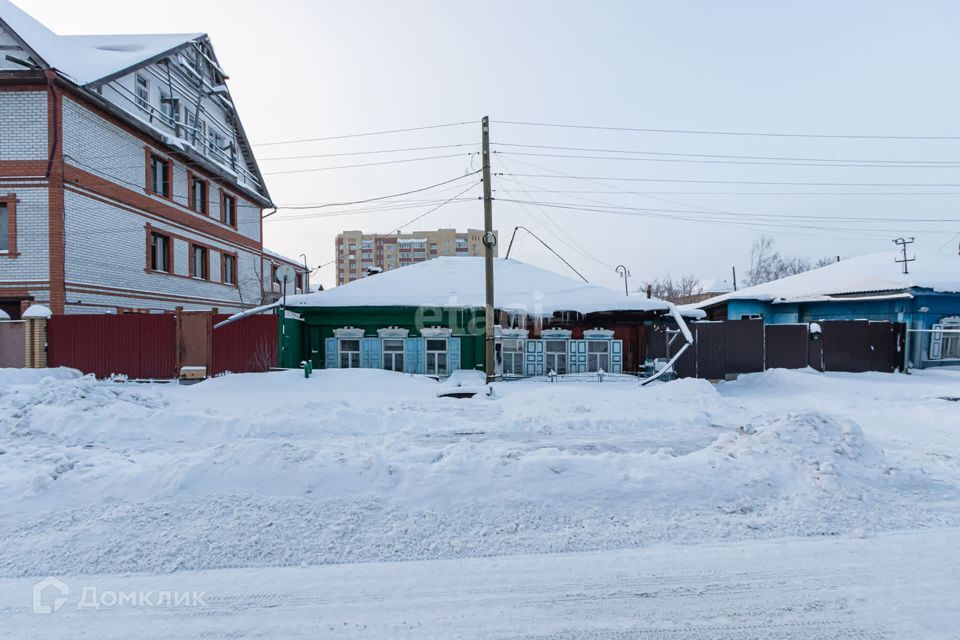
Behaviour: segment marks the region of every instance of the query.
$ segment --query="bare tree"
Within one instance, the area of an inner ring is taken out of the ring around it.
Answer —
[[[654,297],[679,304],[690,303],[703,292],[700,280],[691,274],[684,275],[675,281],[668,272],[665,277],[657,279],[649,283]]]
[[[755,241],[751,250],[750,268],[747,274],[747,285],[753,285],[760,284],[811,270],[814,266],[808,258],[797,256],[784,256],[776,249],[774,240],[768,236],[762,236]],[[815,266],[822,266],[822,258]]]

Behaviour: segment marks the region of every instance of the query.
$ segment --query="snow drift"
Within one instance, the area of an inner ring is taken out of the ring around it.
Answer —
[[[883,426],[926,404],[928,389],[910,405],[903,398],[920,388],[905,380],[894,405],[873,398],[858,405],[844,378],[799,373],[808,384],[819,384],[817,410],[785,408],[794,395],[777,375],[714,386],[699,380],[681,380],[640,388],[636,384],[515,382],[495,385],[494,394],[461,401],[436,397],[437,383],[415,376],[379,371],[321,371],[308,381],[296,372],[228,376],[193,386],[100,382],[68,372],[28,377],[0,389],[0,575],[160,571],[237,566],[292,565],[386,559],[432,558],[626,547],[666,540],[682,542],[753,537],[828,535],[960,522],[960,477],[950,460],[930,465],[927,452],[895,448],[893,457],[874,442],[864,424],[886,436]],[[960,411],[940,400],[946,421],[960,425]],[[942,385],[954,385],[960,378],[941,372]]]

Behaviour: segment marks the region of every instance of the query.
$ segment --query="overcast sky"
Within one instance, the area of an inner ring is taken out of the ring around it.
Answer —
[[[959,166],[882,166],[874,161],[958,161],[960,140],[898,140],[715,135],[610,131],[505,124],[514,121],[678,130],[914,136],[960,136],[956,63],[960,56],[960,2],[778,2],[336,1],[234,1],[172,0],[150,5],[114,0],[14,0],[59,34],[203,32],[210,34],[252,144],[467,121],[469,125],[331,141],[255,147],[263,173],[445,155],[434,160],[266,176],[277,205],[341,202],[411,190],[479,169],[475,145],[383,154],[275,160],[269,158],[479,143],[481,116],[490,115],[494,143],[654,152],[619,155],[630,160],[554,157],[558,155],[611,155],[590,151],[495,146],[494,171],[508,175],[495,175],[495,225],[502,237],[501,256],[514,225],[528,226],[594,282],[622,287],[613,267],[622,263],[632,270],[631,287],[666,273],[728,278],[732,264],[743,274],[752,242],[763,232],[773,236],[782,252],[818,257],[888,251],[897,235],[916,235],[918,250],[956,252],[960,196]],[[309,211],[282,211],[265,222],[266,245],[292,257],[305,252],[312,267],[332,260],[335,233],[347,228],[386,233],[436,205],[405,202],[411,208],[323,218],[303,218]],[[407,229],[483,226],[480,201],[450,203]],[[520,235],[514,256],[563,273],[566,267],[531,238]],[[686,154],[855,160],[872,166],[807,166],[767,160],[655,154]],[[405,199],[439,201],[474,183],[469,179]],[[331,285],[334,273],[329,265],[319,270],[319,281]],[[833,183],[808,185],[736,184],[744,182]],[[544,205],[521,205],[506,200],[534,200]]]

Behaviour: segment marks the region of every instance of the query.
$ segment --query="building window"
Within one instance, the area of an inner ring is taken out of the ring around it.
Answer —
[[[136,76],[136,105],[145,111],[150,112],[149,80],[143,74],[137,73]]]
[[[150,270],[160,272],[171,273],[172,251],[172,246],[170,237],[156,232],[151,232],[150,237]]]
[[[17,257],[17,252],[16,241],[17,241],[16,218],[16,195],[11,193],[6,196],[0,196],[0,252],[10,257]]]
[[[171,196],[171,163],[157,154],[149,153],[149,177],[148,188],[153,193],[168,198]]]
[[[947,359],[951,360],[960,359],[960,317],[949,317],[941,320],[940,323],[933,325],[934,332],[931,334],[930,353],[930,359],[934,360]]]
[[[190,180],[189,208],[201,214],[207,215],[209,206],[208,189],[208,183],[204,180],[191,175]]]
[[[209,279],[209,252],[206,247],[198,245],[191,245],[190,249],[191,261],[191,265],[190,276],[196,278],[207,280]]]
[[[524,351],[525,341],[521,339],[511,338],[503,338],[502,343],[503,374],[507,374],[520,376],[524,374]]]
[[[567,373],[567,340],[548,340],[544,341],[545,361],[545,370],[548,372],[552,370],[556,373],[562,375]]]
[[[235,227],[237,226],[236,200],[233,196],[223,193],[222,197],[221,212],[221,221],[225,224]]]
[[[233,285],[237,284],[237,258],[235,255],[227,254],[222,254],[223,259],[221,271],[223,283]]]
[[[161,94],[161,112],[164,121],[167,126],[175,129],[179,123],[180,119],[180,106],[179,99],[167,95]]]
[[[297,271],[295,278],[295,289],[303,292],[304,287],[303,286],[303,274]]]
[[[387,370],[398,372],[403,372],[404,368],[404,339],[383,339],[382,343],[383,361],[383,368]]]
[[[224,137],[218,132],[213,132],[209,137],[209,148],[213,155],[222,159],[223,155],[224,141],[225,143]]]
[[[446,375],[448,371],[447,368],[447,339],[426,339],[426,373],[436,375]]]
[[[610,342],[605,340],[596,340],[592,341],[587,341],[588,350],[587,359],[587,371],[594,372],[602,370],[608,372],[610,371]]]
[[[360,368],[360,339],[338,339],[339,355],[339,363],[340,368]]]

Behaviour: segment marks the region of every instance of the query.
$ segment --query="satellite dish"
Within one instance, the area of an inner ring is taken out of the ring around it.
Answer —
[[[293,283],[296,277],[296,273],[294,268],[288,265],[281,265],[276,269],[275,278],[277,282],[288,284]]]

